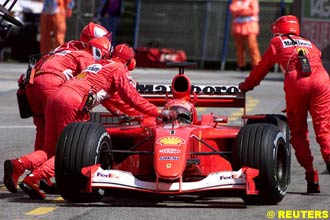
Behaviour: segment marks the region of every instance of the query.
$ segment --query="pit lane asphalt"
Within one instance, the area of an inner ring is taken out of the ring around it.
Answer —
[[[321,158],[319,147],[315,142],[315,138],[309,118],[309,124],[312,150],[314,155],[315,166],[320,172],[321,193],[307,195],[303,169],[298,165],[294,155],[292,155],[291,180],[287,194],[279,204],[274,206],[246,206],[240,198],[231,197],[201,198],[193,196],[186,196],[179,198],[170,197],[163,200],[155,197],[143,195],[138,196],[126,195],[119,197],[106,196],[101,202],[92,204],[68,204],[58,195],[49,195],[45,201],[38,201],[32,200],[19,189],[17,194],[8,193],[3,184],[3,163],[5,159],[17,157],[32,151],[34,138],[34,126],[31,119],[19,119],[15,93],[17,88],[17,80],[20,74],[25,73],[27,64],[5,63],[0,63],[0,178],[0,219],[109,219],[122,220],[129,219],[142,220],[181,219],[203,219],[207,220],[218,219],[273,219],[279,219],[279,215],[284,211],[288,220],[294,214],[299,215],[297,219],[330,219],[330,177],[325,172],[325,167]],[[280,113],[285,107],[282,86],[282,73],[269,73],[259,87],[248,93],[248,114],[263,113]],[[185,73],[191,78],[192,84],[218,85],[237,85],[248,74],[247,72],[223,71],[218,70],[206,71],[186,69]],[[132,72],[134,79],[141,83],[147,83],[170,84],[173,76],[177,73],[177,69],[148,69],[138,68]],[[227,109],[215,109],[199,108],[200,113],[212,111],[216,114],[225,115],[230,115],[232,119],[237,120],[237,110]],[[315,218],[319,211],[323,211],[321,218]],[[310,217],[303,218],[306,209]],[[328,218],[324,213],[328,212]],[[101,107],[95,110],[102,110]],[[232,123],[240,123],[236,121]]]

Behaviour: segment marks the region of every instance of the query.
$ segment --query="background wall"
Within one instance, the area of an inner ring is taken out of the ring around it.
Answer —
[[[184,50],[190,60],[199,62],[201,68],[230,68],[234,67],[235,59],[235,51],[232,37],[230,33],[230,27],[231,17],[227,10],[229,1],[225,0],[124,0],[125,6],[125,12],[122,18],[117,38],[119,42],[126,42],[136,47],[143,46],[147,46],[152,42],[156,42],[162,47]],[[283,13],[290,13],[292,10],[292,1],[281,1],[260,1],[260,24],[261,30],[259,40],[261,53],[264,51],[271,37],[270,28],[271,23],[279,16]],[[94,13],[98,6],[96,1],[89,1],[77,0],[76,16],[68,21],[68,25],[77,27],[69,32],[67,36],[68,39],[76,38],[79,34],[79,30],[91,19],[96,19]]]
[[[228,12],[228,5],[230,0],[124,0],[125,11],[122,17],[118,32],[117,41],[127,43],[135,47],[147,46],[155,42],[161,47],[184,50],[189,60],[198,62],[200,68],[226,69],[235,68],[236,61],[234,44],[230,32],[231,16]],[[260,34],[258,38],[261,52],[264,52],[271,37],[270,25],[278,17],[285,14],[294,14],[300,18],[302,25],[302,35],[307,36],[322,49],[325,67],[330,68],[330,9],[330,2],[322,0],[260,0]],[[9,57],[25,62],[30,52],[35,54],[38,49],[38,15],[31,16],[31,12],[25,13],[26,25],[23,29],[13,29],[13,36],[4,44],[0,44],[0,59],[4,60]],[[72,18],[67,20],[68,31],[65,40],[78,39],[82,28],[90,21],[98,22],[96,12],[99,6],[99,0],[76,0],[76,5],[74,9]],[[26,46],[25,50],[20,49]]]

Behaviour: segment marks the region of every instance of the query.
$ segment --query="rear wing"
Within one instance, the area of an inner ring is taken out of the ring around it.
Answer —
[[[245,93],[241,92],[237,86],[233,85],[191,85],[191,90],[190,101],[197,107],[217,107],[240,108],[245,108]],[[158,84],[154,85],[150,84],[138,84],[137,89],[140,94],[149,101],[157,106],[164,106],[168,100],[173,98],[173,96],[170,85],[164,85]]]

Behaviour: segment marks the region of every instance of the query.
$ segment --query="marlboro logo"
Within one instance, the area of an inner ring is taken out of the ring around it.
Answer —
[[[178,146],[185,143],[184,139],[181,138],[176,136],[166,136],[168,137],[163,137],[158,139],[156,142],[161,145],[163,146],[166,145],[173,145],[171,146],[175,145]]]

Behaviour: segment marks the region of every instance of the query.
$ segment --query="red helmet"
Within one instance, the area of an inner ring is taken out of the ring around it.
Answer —
[[[126,64],[129,70],[133,70],[135,68],[136,62],[134,58],[135,57],[135,53],[133,49],[133,48],[126,44],[118,44],[114,49],[113,54],[112,52],[112,57],[117,58],[124,64]]]
[[[105,58],[109,58],[111,54],[111,44],[107,37],[102,37],[98,38],[95,38],[90,41],[89,42],[89,46],[90,44],[92,54],[95,60],[99,60]]]
[[[89,22],[82,30],[80,36],[80,41],[87,43],[91,40],[95,38],[102,37],[107,37],[111,42],[112,34],[106,28],[100,25],[93,22]]]
[[[286,16],[282,16],[275,21],[272,25],[271,29],[274,36],[280,34],[289,34],[300,35],[300,32],[299,21],[297,17],[293,15],[284,15]]]
[[[166,109],[172,110],[176,112],[178,116],[178,118],[177,118],[179,122],[186,123],[190,124],[194,122],[195,117],[195,110],[193,104],[183,99],[172,99],[174,100],[170,100],[165,106],[165,110]]]

